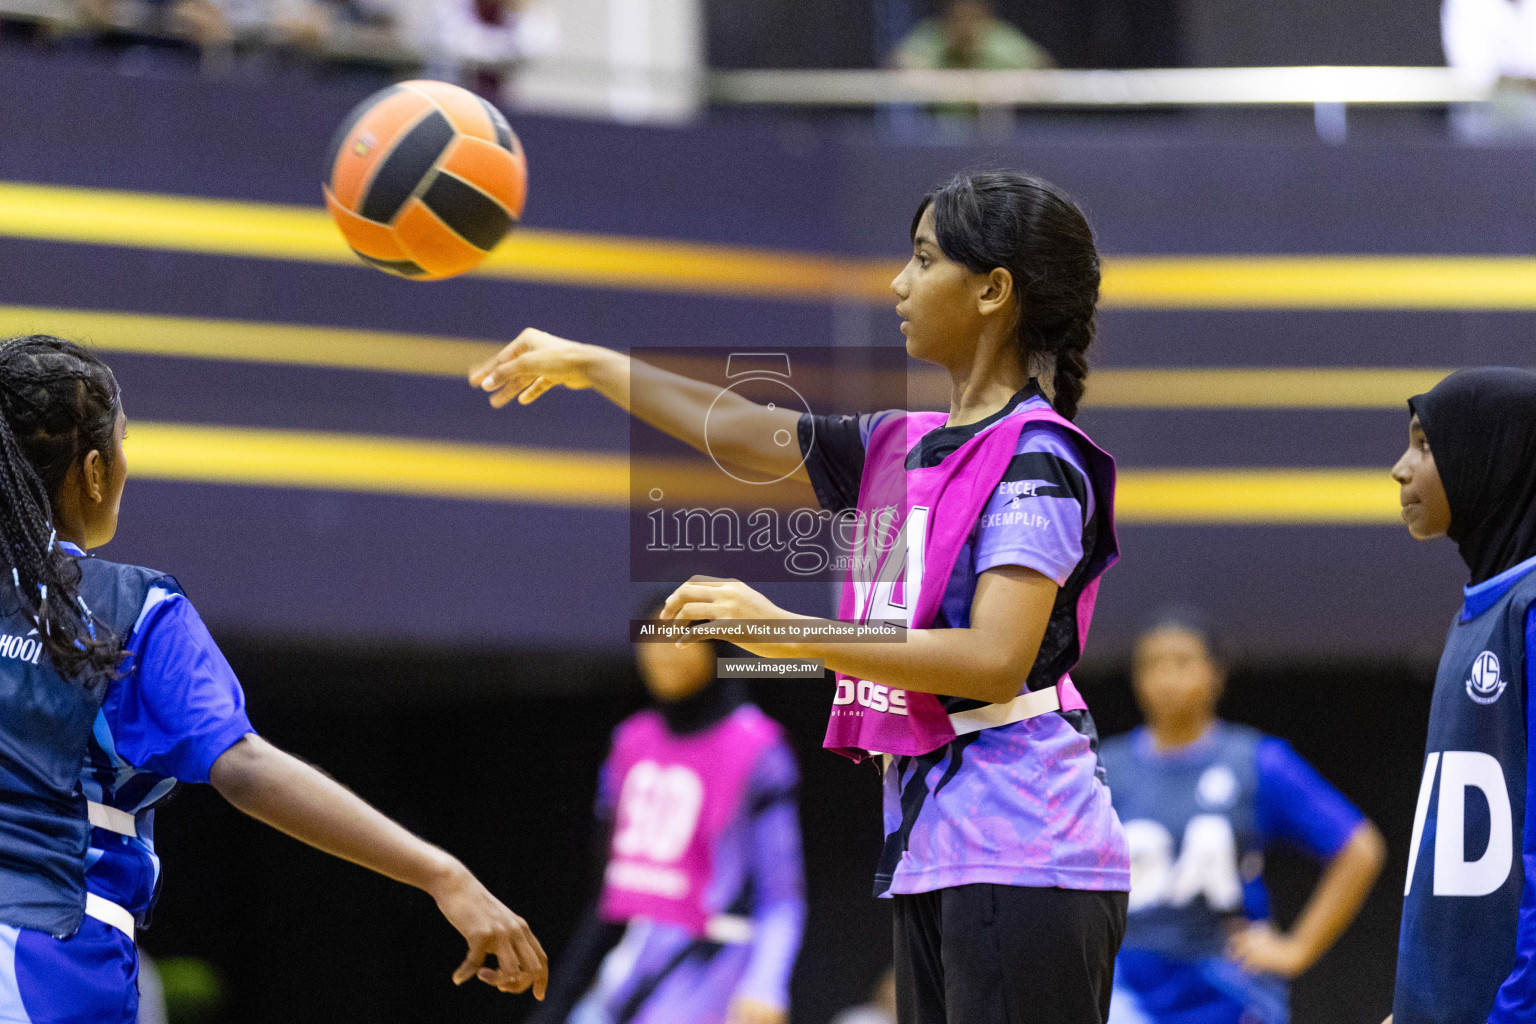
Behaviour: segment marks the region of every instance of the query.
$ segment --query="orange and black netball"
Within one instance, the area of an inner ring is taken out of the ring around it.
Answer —
[[[355,108],[336,132],[328,158],[324,192],[328,209],[349,245],[364,261],[385,272],[416,280],[432,280],[463,274],[477,267],[519,220],[526,196],[527,168],[523,149],[500,110],[471,92],[446,83],[422,80],[401,83],[374,94]]]

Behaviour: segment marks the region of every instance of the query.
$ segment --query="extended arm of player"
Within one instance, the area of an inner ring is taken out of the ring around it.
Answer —
[[[1385,843],[1378,829],[1370,821],[1362,821],[1325,869],[1324,874],[1288,934],[1279,933],[1266,923],[1235,934],[1229,945],[1229,955],[1250,970],[1295,978],[1307,970],[1326,952],[1353,921],[1382,868],[1386,854]]]
[[[566,340],[534,329],[527,329],[493,358],[470,372],[470,384],[492,393],[490,403],[500,409],[515,399],[527,405],[551,388],[592,389],[646,423],[722,461],[756,471],[808,481],[797,445],[777,445],[771,438],[781,429],[796,437],[800,414],[787,409],[770,409],[717,386],[672,373],[610,349]],[[704,428],[708,417],[709,439],[706,447]]]
[[[1035,571],[1010,564],[979,574],[969,628],[909,629],[900,642],[850,642],[757,643],[732,635],[730,642],[762,657],[822,659],[828,669],[900,689],[1002,703],[1016,698],[1037,657],[1058,589],[1054,581]],[[667,601],[659,617],[691,621],[806,618],[785,611],[742,582],[696,576],[677,589]]]
[[[542,999],[548,978],[547,957],[525,921],[504,906],[454,857],[417,837],[312,766],[250,733],[223,753],[213,764],[209,780],[225,799],[245,813],[313,847],[429,893],[444,915],[469,943],[469,953],[452,977],[457,985],[474,976],[504,991],[521,992],[532,986],[536,997]],[[498,967],[485,965],[489,956],[496,956]]]

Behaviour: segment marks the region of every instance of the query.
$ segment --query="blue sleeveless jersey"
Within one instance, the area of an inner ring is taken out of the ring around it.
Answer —
[[[1362,815],[1284,742],[1243,726],[1217,722],[1200,740],[1178,750],[1158,752],[1145,728],[1104,741],[1102,753],[1113,803],[1124,825],[1130,849],[1132,878],[1126,932],[1118,962],[1111,1020],[1176,1020],[1184,1024],[1235,1024],[1240,1020],[1272,1024],[1287,1018],[1287,990],[1281,979],[1248,975],[1222,958],[1226,937],[1234,921],[1267,919],[1270,905],[1262,877],[1265,853],[1277,845],[1288,844],[1325,861],[1334,857],[1364,820]],[[1136,1015],[1127,1014],[1127,1003],[1135,1003]]]
[[[1467,591],[1463,610],[1451,627],[1435,683],[1426,752],[1411,838],[1394,1001],[1394,1024],[1511,1024],[1536,1018],[1536,973],[1530,968],[1536,947],[1536,846],[1527,817],[1529,701],[1528,668],[1536,642],[1536,558]]]
[[[137,1010],[135,946],[129,936],[98,919],[82,916],[88,892],[122,907],[143,926],[160,885],[160,865],[154,849],[154,810],[180,782],[206,782],[215,759],[251,730],[240,684],[175,580],[152,570],[81,556],[81,594],[100,622],[125,640],[124,674],[94,694],[51,670],[45,653],[31,645],[30,624],[15,614],[15,602],[0,589],[0,1024],[130,1024]],[[88,801],[133,816],[135,836],[89,826]]]
[[[85,870],[91,830],[80,779],[105,691],[60,676],[50,664],[34,629],[11,591],[0,606],[0,786],[0,923],[44,931],[61,938],[77,931],[83,917],[86,893]],[[125,639],[136,620],[152,585],[179,591],[173,579],[140,567],[82,559],[80,595],[100,622]]]

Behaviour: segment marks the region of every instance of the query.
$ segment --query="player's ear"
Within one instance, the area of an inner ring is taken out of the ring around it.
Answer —
[[[82,459],[80,466],[80,483],[83,498],[88,498],[91,503],[99,503],[103,501],[106,493],[107,477],[106,461],[98,450],[92,448]]]
[[[977,295],[977,310],[983,315],[991,315],[1007,309],[1012,305],[1015,294],[1013,277],[1010,271],[1000,266],[993,269],[981,278]]]

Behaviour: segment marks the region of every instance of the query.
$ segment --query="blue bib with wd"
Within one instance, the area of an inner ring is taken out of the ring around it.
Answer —
[[[1518,916],[1524,879],[1519,852],[1525,823],[1527,746],[1526,712],[1528,677],[1525,646],[1527,616],[1536,599],[1536,571],[1528,571],[1485,609],[1452,625],[1435,683],[1427,745],[1410,846],[1394,1002],[1394,1024],[1468,1024],[1486,1021],[1501,985],[1514,967]]]

